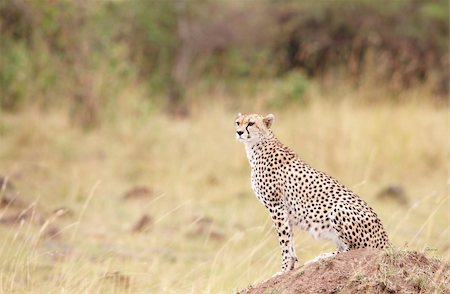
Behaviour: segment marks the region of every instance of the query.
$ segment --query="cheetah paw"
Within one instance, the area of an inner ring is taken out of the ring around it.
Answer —
[[[285,273],[282,271],[281,271],[276,273],[271,277],[273,278],[277,277]]]
[[[328,259],[336,255],[336,252],[330,252],[326,253],[323,253],[311,260],[304,263],[304,266],[314,263],[318,261]]]

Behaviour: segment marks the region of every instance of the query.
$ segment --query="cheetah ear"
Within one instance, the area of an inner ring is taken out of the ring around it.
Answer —
[[[268,128],[270,128],[272,124],[274,119],[274,115],[272,114],[268,114],[267,116],[263,118],[263,121],[267,127]]]
[[[239,117],[242,116],[242,113],[239,112],[237,116]]]

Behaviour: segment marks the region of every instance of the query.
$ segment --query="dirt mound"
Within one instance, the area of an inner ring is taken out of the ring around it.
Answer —
[[[253,294],[282,293],[450,293],[450,264],[426,256],[420,253],[392,249],[381,251],[367,248],[355,250],[340,254],[331,259],[321,261],[301,267],[291,272],[268,280],[258,285],[252,286],[240,292]]]

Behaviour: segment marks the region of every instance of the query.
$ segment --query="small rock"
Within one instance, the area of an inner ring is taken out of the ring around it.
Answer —
[[[210,232],[209,235],[210,238],[217,241],[220,241],[225,239],[225,235],[218,231],[213,230],[213,231]]]
[[[47,239],[55,239],[59,237],[61,232],[56,226],[49,226],[44,232],[42,236]]]
[[[209,174],[207,178],[206,177],[207,184],[211,186],[215,186],[219,183],[219,179],[213,174]]]
[[[407,195],[404,189],[401,185],[393,184],[387,186],[379,191],[376,196],[378,199],[382,200],[386,199],[390,199],[394,200],[400,204],[405,206],[409,205],[409,200]]]
[[[145,213],[133,227],[132,227],[131,231],[134,233],[138,233],[147,231],[150,227],[152,223],[152,218],[146,214]]]
[[[154,197],[156,193],[153,189],[143,186],[137,186],[135,187],[134,187],[128,191],[127,191],[123,197],[124,200],[129,200],[146,199],[150,199]]]
[[[207,226],[197,226],[197,227],[186,235],[189,237],[205,237],[216,241],[220,241],[225,239],[225,235],[219,231],[215,229],[211,228],[211,226],[205,227]]]

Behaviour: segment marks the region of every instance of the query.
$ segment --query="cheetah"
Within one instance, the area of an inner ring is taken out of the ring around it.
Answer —
[[[309,233],[313,238],[331,241],[337,246],[337,252],[322,254],[312,261],[330,257],[336,254],[354,249],[367,247],[383,249],[390,243],[387,234],[379,218],[372,208],[363,200],[349,189],[330,176],[313,168],[303,161],[290,149],[284,145],[276,138],[271,129],[274,117],[271,113],[264,117],[257,114],[238,114],[235,123],[237,140],[244,144],[251,169],[251,186],[257,198],[268,210],[272,219],[274,227],[277,233],[282,257],[281,270],[277,275],[292,270],[297,260],[293,240],[293,227],[298,226]]]

